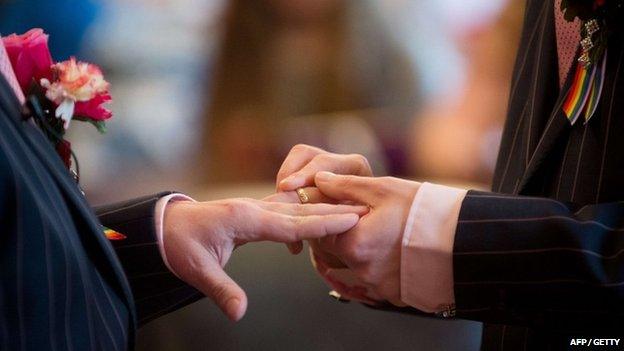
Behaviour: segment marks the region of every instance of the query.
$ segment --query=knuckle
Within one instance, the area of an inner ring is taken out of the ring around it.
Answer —
[[[308,145],[304,144],[295,144],[291,149],[289,153],[291,154],[295,154],[305,152],[311,149],[312,148]]]
[[[376,195],[380,197],[384,196],[388,194],[394,190],[394,178],[389,176],[385,176],[376,179],[376,185],[375,187]]]
[[[294,216],[290,216],[288,217],[287,228],[291,234],[294,241],[302,240],[301,239],[303,236],[303,231],[302,227],[303,221],[302,217]]]
[[[322,153],[317,155],[313,158],[313,162],[320,164],[326,164],[324,165],[331,163],[335,158],[336,157],[332,154],[328,153]]]
[[[356,169],[358,172],[358,174],[366,175],[370,175],[372,174],[370,165],[366,157],[360,154],[352,154],[348,156],[352,159],[352,161],[356,165]]]

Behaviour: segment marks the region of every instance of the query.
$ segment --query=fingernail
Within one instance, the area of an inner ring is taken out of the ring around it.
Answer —
[[[236,321],[241,318],[237,315],[239,314],[238,308],[239,310],[240,300],[237,298],[231,298],[231,299],[227,301],[226,306],[227,313],[231,320]]]
[[[316,180],[323,182],[326,182],[331,180],[331,178],[335,176],[335,174],[325,171],[323,171],[316,174]]]
[[[302,242],[298,242],[293,245],[293,250],[292,254],[297,255],[302,252],[303,247],[303,243]]]
[[[358,206],[358,213],[362,216],[368,214],[368,213],[370,210],[371,209],[367,206]]]
[[[348,218],[350,219],[352,223],[351,222],[351,227],[355,226],[359,221],[360,220],[360,216],[356,214],[350,214]]]
[[[280,182],[280,187],[283,188],[289,189],[292,188],[293,184],[296,179],[296,177],[291,175]]]

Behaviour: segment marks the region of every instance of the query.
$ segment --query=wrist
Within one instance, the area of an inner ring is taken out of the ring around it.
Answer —
[[[172,268],[167,257],[167,252],[171,250],[164,245],[170,246],[172,240],[166,240],[166,238],[172,238],[176,232],[184,230],[180,228],[184,223],[184,218],[188,215],[184,213],[189,210],[180,205],[187,204],[193,204],[195,201],[191,198],[181,194],[172,194],[162,198],[157,202],[155,212],[155,217],[156,235],[162,260],[169,270],[176,274]]]
[[[189,206],[189,201],[170,201],[166,206],[163,219],[163,239],[171,235],[169,234],[179,231],[180,227],[184,222],[182,219],[188,216]]]

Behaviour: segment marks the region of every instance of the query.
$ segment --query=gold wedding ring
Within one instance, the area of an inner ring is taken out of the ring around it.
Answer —
[[[295,190],[299,198],[301,204],[305,204],[309,202],[310,200],[309,196],[303,188],[299,188]]]

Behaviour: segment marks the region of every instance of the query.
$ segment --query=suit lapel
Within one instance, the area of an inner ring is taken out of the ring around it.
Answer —
[[[104,273],[103,277],[113,277],[110,283],[124,296],[128,308],[135,319],[134,304],[129,286],[122,268],[110,244],[102,232],[101,225],[96,219],[84,197],[58,156],[50,145],[47,139],[39,129],[25,125],[26,121],[20,120],[20,103],[11,91],[4,77],[0,74],[0,106],[14,123],[34,152],[47,169],[66,199],[68,207],[79,213],[74,219],[78,228],[86,228],[84,232],[80,231],[79,235],[91,235],[98,244],[99,248],[95,254],[103,258],[104,262],[98,266],[99,270]]]
[[[525,160],[521,160],[527,165],[514,192],[518,193],[525,193],[530,187],[531,182],[547,157],[561,136],[565,134],[564,131],[570,128],[570,124],[562,108],[563,103],[574,78],[575,65],[573,64],[568,73],[565,81],[558,94],[545,125],[536,130],[535,125],[528,125],[528,133],[529,137],[527,141],[528,147],[532,152],[527,151]],[[552,4],[550,4],[543,29],[548,40],[540,40],[540,44],[533,48],[539,54],[546,52],[551,52],[550,57],[537,62],[536,73],[533,78],[535,84],[544,79],[558,80],[558,61],[556,47],[556,34]],[[527,103],[532,104],[551,104],[553,99],[542,99],[539,95],[548,95],[546,91],[530,95]],[[554,69],[556,74],[538,74],[550,64]],[[556,89],[557,85],[540,82],[544,89]],[[547,108],[542,108],[539,113],[544,114],[549,113]],[[535,115],[536,120],[541,116]],[[539,98],[539,102],[534,101]]]
[[[571,127],[569,122],[562,108],[563,103],[572,81],[573,77],[573,69],[571,69],[563,86],[552,111],[549,117],[543,132],[538,140],[537,144],[530,158],[526,168],[518,186],[517,193],[522,193],[527,190],[529,184],[533,177],[540,168],[543,162],[557,142],[565,130]]]

